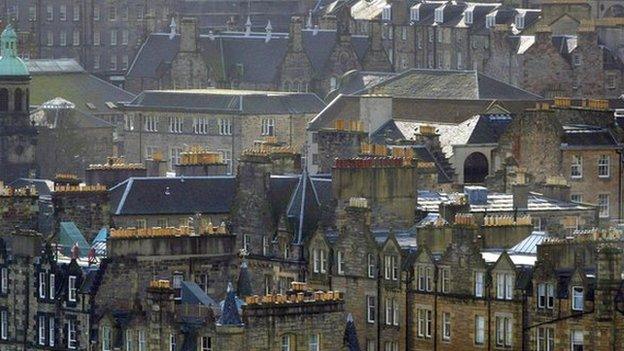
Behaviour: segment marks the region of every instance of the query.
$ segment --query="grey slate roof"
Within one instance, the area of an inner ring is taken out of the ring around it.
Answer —
[[[160,78],[163,71],[159,71],[159,67],[170,64],[179,50],[180,40],[180,36],[176,35],[172,38],[169,33],[155,33],[150,35],[141,47],[128,71],[127,76],[134,78],[149,78],[156,79]]]
[[[564,133],[562,147],[586,147],[609,148],[617,148],[621,147],[615,138],[608,129],[593,126],[583,125],[566,125],[564,128]]]
[[[502,100],[541,100],[542,97],[485,75],[476,71],[466,70],[444,70],[422,69],[411,69],[388,79],[360,92],[360,94],[379,94],[397,97],[403,97],[429,99],[446,99],[485,100],[495,99]]]
[[[537,245],[539,245],[549,237],[546,232],[533,231],[530,235],[507,251],[511,254],[518,254],[537,255]]]
[[[8,184],[8,186],[15,188],[20,188],[28,186],[34,186],[39,196],[50,196],[54,186],[53,182],[49,180],[43,179],[19,178]]]
[[[135,178],[130,178],[109,190],[111,201],[111,211],[115,215],[179,214],[213,213],[217,214],[228,213],[234,197],[235,189],[235,178],[231,176],[217,176],[213,177]]]
[[[132,101],[124,106],[131,109],[149,109],[215,112],[237,114],[299,114],[318,113],[324,108],[325,104],[315,93],[275,92],[216,89],[207,89],[173,90],[153,90],[143,91]]]
[[[499,139],[505,132],[513,119],[513,116],[509,114],[486,114],[478,116],[477,122],[473,129],[467,142],[467,144],[477,144],[498,143]]]

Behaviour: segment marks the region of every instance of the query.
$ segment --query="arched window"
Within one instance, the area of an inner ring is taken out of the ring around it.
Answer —
[[[483,154],[479,152],[474,152],[467,157],[464,163],[464,183],[483,183],[489,171],[489,167],[487,157]]]
[[[0,111],[8,111],[8,102],[9,96],[8,91],[6,88],[2,88],[1,90],[0,88]]]
[[[23,101],[23,93],[21,89],[19,88],[18,87],[15,91],[14,102],[14,110],[17,111],[22,111],[24,110]]]

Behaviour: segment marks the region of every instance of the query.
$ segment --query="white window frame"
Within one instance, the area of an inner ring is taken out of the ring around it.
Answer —
[[[261,134],[264,136],[274,136],[275,134],[275,119],[273,118],[263,118],[261,122]]]
[[[399,278],[398,262],[398,258],[396,255],[392,255],[391,258],[391,260],[392,280],[397,281]]]
[[[608,218],[610,215],[610,195],[607,193],[601,193],[603,194],[598,194],[598,199],[599,217],[604,218]]]
[[[121,43],[123,46],[127,46],[129,42],[129,31],[127,29],[123,29],[125,30],[122,30],[122,39]]]
[[[292,351],[292,342],[291,337],[293,337],[289,334],[286,334],[281,337],[281,351]]]
[[[49,316],[48,321],[48,345],[52,347],[56,346],[55,345],[56,332],[55,325],[55,320],[54,316]]]
[[[54,300],[56,296],[55,295],[55,286],[56,284],[55,279],[55,275],[54,273],[50,273],[48,277],[49,277],[49,281],[48,285],[49,291],[48,296],[50,300]]]
[[[420,11],[419,6],[413,6],[410,10],[410,19],[412,22],[416,22],[420,20],[420,15],[419,17]]]
[[[525,13],[522,12],[517,14],[516,15],[514,20],[516,28],[522,30],[520,29],[524,29],[525,25]]]
[[[584,309],[584,288],[581,286],[572,286],[571,289],[571,294],[572,300],[571,309],[574,311],[583,311]]]
[[[147,351],[147,345],[146,334],[145,330],[139,330],[138,333],[138,351]]]
[[[1,267],[0,270],[0,293],[5,294],[9,293],[8,292],[8,284],[9,286],[8,277],[8,268],[6,267]]]
[[[399,326],[399,306],[397,301],[394,297],[392,300],[392,324],[395,326]]]
[[[417,325],[417,337],[422,338],[427,338],[427,339],[431,338],[432,331],[431,326],[432,328],[432,310],[428,309],[420,308],[417,311],[417,316],[418,320]]]
[[[444,6],[440,6],[434,10],[434,21],[439,24],[444,22]]]
[[[66,21],[67,19],[67,6],[63,4],[64,5],[60,5],[59,10],[59,21]]]
[[[325,250],[321,249],[320,252],[320,273],[327,273],[327,253]]]
[[[63,30],[59,32],[59,44],[62,48],[63,47],[67,46],[67,32]]]
[[[96,46],[100,46],[101,44],[101,32],[96,30],[96,31],[93,32],[93,45]]]
[[[483,345],[485,342],[485,317],[480,315],[476,315],[475,318],[475,336],[474,343],[477,345]]]
[[[76,4],[74,4],[73,9],[73,21],[80,21],[80,7]]]
[[[70,349],[76,349],[76,345],[77,341],[76,336],[76,329],[75,320],[69,319],[67,322],[67,347]]]
[[[211,337],[206,336],[202,336],[201,338],[201,342],[200,347],[201,347],[200,351],[213,351],[212,345],[212,341]]]
[[[496,295],[497,299],[509,300],[513,300],[513,293],[514,287],[513,285],[514,281],[512,273],[504,273],[500,272],[496,273],[497,287]]]
[[[169,338],[169,351],[176,351],[176,336],[174,333],[170,333]]]
[[[473,22],[473,13],[474,8],[469,8],[465,10],[464,15],[464,20],[465,24],[472,24]]]
[[[130,329],[126,329],[125,334],[126,347],[126,351],[133,351],[133,336],[134,338],[133,331]],[[106,351],[108,350],[104,350],[102,351]]]
[[[610,156],[605,154],[601,154],[598,159],[598,177],[601,178],[609,178],[610,176]]]
[[[219,118],[218,121],[219,131],[219,135],[228,135],[226,136],[232,135],[232,130],[231,119],[229,118]]]
[[[375,264],[374,255],[372,254],[368,254],[367,259],[367,273],[369,278],[374,278],[375,276]]]
[[[75,29],[74,29],[72,33],[73,36],[72,41],[73,46],[79,46],[80,44],[80,34],[79,30]]]
[[[389,5],[385,5],[382,10],[382,21],[391,21],[392,19],[392,12],[391,5],[387,4]]]
[[[392,325],[392,301],[390,298],[386,298],[385,301],[385,324],[388,325]]]
[[[571,351],[576,351],[576,346],[581,346],[584,350],[584,332],[579,330],[572,330],[570,334],[570,343]]]
[[[443,312],[442,317],[442,327],[443,325],[442,332],[442,339],[448,342],[451,338],[451,317],[450,312]]]
[[[194,117],[193,120],[193,130],[194,134],[208,134],[209,132],[209,118],[207,117]]]
[[[46,298],[47,290],[46,273],[42,271],[43,272],[39,272],[39,298],[44,299]]]
[[[573,65],[576,66],[581,66],[583,61],[582,56],[580,53],[574,53],[572,57],[573,59]]]
[[[68,278],[68,300],[71,302],[76,302],[76,297],[77,299],[76,292],[76,276],[70,275]]]
[[[337,272],[339,275],[343,275],[345,274],[344,269],[344,259],[342,251],[338,250],[336,254],[337,266]]]
[[[262,239],[262,252],[263,256],[267,256],[269,251],[269,247],[268,240],[266,236],[263,236]]]
[[[179,134],[183,132],[183,118],[178,116],[170,116],[169,119],[169,132],[175,134]]]
[[[512,341],[513,335],[512,326],[513,322],[511,318],[506,316],[497,316],[495,320],[496,320],[496,346],[503,346],[507,347],[512,345]]]
[[[391,278],[391,259],[390,255],[385,255],[384,258],[384,279],[386,280],[390,280]]]
[[[0,310],[0,339],[4,340],[8,340],[8,311],[6,310]]]
[[[583,176],[583,159],[581,155],[572,155],[571,161],[570,176],[573,179],[581,179]]]
[[[111,31],[110,29],[110,46],[116,46],[117,44],[117,31],[116,29],[112,29]]]
[[[367,322],[370,323],[375,323],[376,317],[376,297],[372,295],[367,295],[366,299],[367,309]]]
[[[433,267],[431,266],[426,266],[424,270],[425,272],[425,291],[430,292],[434,291],[433,290]]]
[[[581,194],[571,194],[571,202],[580,203],[584,202],[583,201],[583,195]]]
[[[441,267],[440,270],[440,291],[443,293],[448,293],[450,289],[450,267]]]
[[[312,252],[313,260],[312,258],[313,264],[313,272],[316,273],[320,273],[320,254],[319,249],[313,249]]]
[[[536,351],[554,351],[554,329],[550,327],[538,327],[536,333]]]
[[[111,328],[108,326],[103,326],[102,329],[102,351],[111,351],[112,339]],[[129,334],[130,330],[126,330],[125,336],[126,338],[126,350],[129,351],[131,350],[131,332],[129,336]],[[127,343],[130,338],[130,344]]]
[[[490,29],[496,25],[496,15],[495,13],[491,13],[491,14],[486,15],[486,28]]]
[[[320,334],[314,333],[316,334],[311,334],[309,337],[309,351],[320,351]]]
[[[475,297],[483,298],[484,294],[484,290],[485,272],[481,271],[475,271],[474,278],[475,276],[474,287],[474,293]]]
[[[47,344],[46,343],[46,316],[40,314],[38,317],[38,344],[42,346]]]
[[[181,160],[181,153],[183,152],[183,148],[179,147],[172,147],[170,150],[170,161],[172,169],[173,169],[174,165],[179,164],[180,164]]]

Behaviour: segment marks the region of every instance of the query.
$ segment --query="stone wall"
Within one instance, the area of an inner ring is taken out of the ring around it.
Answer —
[[[104,191],[72,191],[68,192],[60,191],[55,191],[52,196],[52,201],[54,209],[54,223],[53,232],[58,234],[60,222],[74,222],[85,238],[90,243],[93,239],[102,228],[109,226],[111,221],[110,214],[108,192]]]

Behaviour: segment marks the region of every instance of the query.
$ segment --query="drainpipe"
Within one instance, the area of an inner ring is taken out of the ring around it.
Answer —
[[[618,173],[618,220],[622,220],[623,215],[622,212],[622,162],[624,162],[623,154],[621,149],[616,151],[619,156]]]

